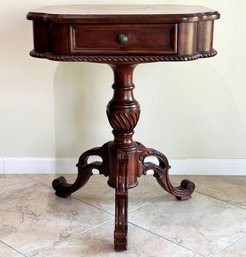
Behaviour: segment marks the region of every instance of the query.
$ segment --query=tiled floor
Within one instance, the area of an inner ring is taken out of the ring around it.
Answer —
[[[124,252],[113,252],[114,211],[114,190],[107,186],[107,179],[103,176],[94,175],[85,186],[70,197],[65,199],[55,196],[51,187],[52,175],[0,175],[0,257],[71,257],[94,256],[155,257],[200,257],[204,256],[225,257],[246,257],[246,177],[228,177],[196,176],[188,177],[196,183],[196,190],[192,197],[189,201],[179,202],[163,190],[152,176],[143,177],[139,179],[139,186],[129,191],[129,217],[128,250]],[[182,177],[176,176],[171,178],[177,185]],[[65,176],[72,182],[75,178],[74,174]]]

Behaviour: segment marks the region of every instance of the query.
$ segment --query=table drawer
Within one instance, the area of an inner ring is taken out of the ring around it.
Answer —
[[[160,24],[122,25],[91,25],[73,24],[69,26],[70,34],[70,40],[69,49],[71,54],[146,54],[177,54],[177,24]]]

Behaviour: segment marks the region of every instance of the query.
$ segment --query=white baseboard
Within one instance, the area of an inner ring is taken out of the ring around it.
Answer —
[[[3,174],[4,172],[4,159],[2,158],[0,158],[0,174]]]
[[[242,175],[246,175],[246,159],[218,159],[196,158],[188,158],[182,159],[170,160],[171,169],[169,174],[176,175]],[[0,174],[54,174],[77,173],[76,164],[78,159],[72,158],[0,158]],[[156,162],[156,159],[149,157],[148,161]],[[95,161],[97,157],[90,157],[90,161]],[[95,174],[99,172],[96,169],[94,173]]]
[[[3,173],[6,174],[41,174],[70,173],[76,173],[76,167],[77,159],[73,158],[3,158],[4,165],[4,169]]]

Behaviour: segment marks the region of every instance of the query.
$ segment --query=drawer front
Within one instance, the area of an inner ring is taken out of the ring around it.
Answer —
[[[92,25],[72,24],[70,27],[70,53],[73,54],[177,54],[177,24],[161,24],[123,25]]]

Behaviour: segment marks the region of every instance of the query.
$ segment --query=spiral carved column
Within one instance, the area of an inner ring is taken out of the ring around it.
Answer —
[[[137,143],[133,141],[132,137],[134,133],[134,129],[137,124],[139,118],[140,112],[140,107],[133,94],[134,85],[132,81],[133,72],[135,65],[126,64],[122,65],[111,65],[114,72],[114,82],[113,86],[114,92],[112,100],[108,103],[107,110],[107,115],[110,123],[113,129],[114,139],[109,145],[109,156],[110,162],[109,175],[109,179],[108,183],[111,187],[115,187],[117,183],[117,179],[115,170],[117,169],[117,165],[115,160],[119,159],[121,155],[127,155],[129,164],[127,165],[128,171],[128,179],[127,186],[131,188],[137,185],[137,180],[136,182],[137,174],[137,168],[136,164],[134,165],[136,161],[135,154],[138,147]]]

